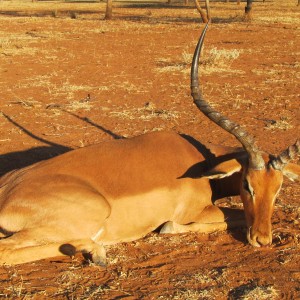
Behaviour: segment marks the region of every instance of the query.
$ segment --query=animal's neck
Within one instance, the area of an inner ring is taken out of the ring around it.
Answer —
[[[235,196],[240,194],[240,182],[242,173],[238,172],[240,173],[234,173],[232,176],[221,179],[210,180],[210,185],[211,183],[213,193],[212,194],[212,201],[215,201],[222,198],[231,196]]]

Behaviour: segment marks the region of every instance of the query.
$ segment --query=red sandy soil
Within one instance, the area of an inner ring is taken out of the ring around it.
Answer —
[[[205,118],[192,103],[189,85],[189,72],[191,56],[202,28],[197,11],[192,6],[133,3],[118,3],[114,8],[114,18],[110,21],[103,21],[105,4],[94,3],[78,4],[28,3],[13,6],[9,1],[1,1],[0,6],[0,98],[1,104],[0,173],[25,166],[69,150],[122,136],[129,137],[156,130],[170,130],[191,135],[200,140],[227,145],[238,145],[237,141]],[[108,265],[105,269],[84,261],[81,255],[71,258],[63,256],[17,266],[0,266],[0,298],[19,299],[291,299],[300,299],[300,283],[299,184],[286,181],[277,200],[273,217],[274,241],[272,248],[256,249],[247,244],[244,228],[209,235],[203,234],[160,235],[154,232],[138,241],[107,247]],[[244,2],[239,6],[234,3],[212,3],[213,22],[208,32],[204,51],[201,77],[204,93],[209,101],[219,110],[247,128],[255,137],[259,146],[267,152],[278,154],[299,137],[299,86],[300,12],[294,0],[282,4],[255,2],[252,22],[243,22]],[[223,200],[227,206],[241,207],[239,197],[234,197]]]

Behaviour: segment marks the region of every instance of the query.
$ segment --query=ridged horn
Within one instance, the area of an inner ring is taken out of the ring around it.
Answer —
[[[270,163],[274,169],[278,170],[282,170],[286,164],[287,164],[297,156],[300,155],[300,140],[298,139],[295,144],[290,146],[277,157],[273,159]]]
[[[265,164],[260,151],[255,144],[253,137],[246,132],[240,125],[233,122],[211,107],[208,102],[204,98],[200,88],[198,72],[199,64],[199,59],[204,40],[208,27],[208,22],[202,32],[195,50],[191,70],[191,92],[194,102],[201,112],[216,124],[229,133],[235,136],[235,137],[242,145],[245,150],[249,156],[249,167],[255,169],[263,169],[265,166]]]

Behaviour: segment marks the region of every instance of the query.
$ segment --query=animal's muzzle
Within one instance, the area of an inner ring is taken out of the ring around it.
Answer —
[[[262,232],[258,230],[256,230],[252,227],[250,226],[248,229],[247,233],[247,237],[248,241],[252,246],[257,247],[263,247],[270,246],[272,243],[272,235],[271,230],[267,232]]]

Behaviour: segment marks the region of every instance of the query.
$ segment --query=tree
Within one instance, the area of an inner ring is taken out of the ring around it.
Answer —
[[[113,0],[107,0],[107,4],[106,8],[105,19],[111,19],[112,17],[112,8]]]
[[[199,12],[202,19],[203,23],[207,23],[211,18],[210,11],[209,0],[205,0],[206,10],[206,12],[202,9],[198,0],[194,0],[195,2],[196,7],[198,11]]]
[[[247,3],[245,9],[245,19],[247,20],[251,20],[252,16],[252,0],[247,0]]]
[[[209,0],[205,0],[206,10],[207,14],[207,18],[209,22],[211,19],[210,7]]]

